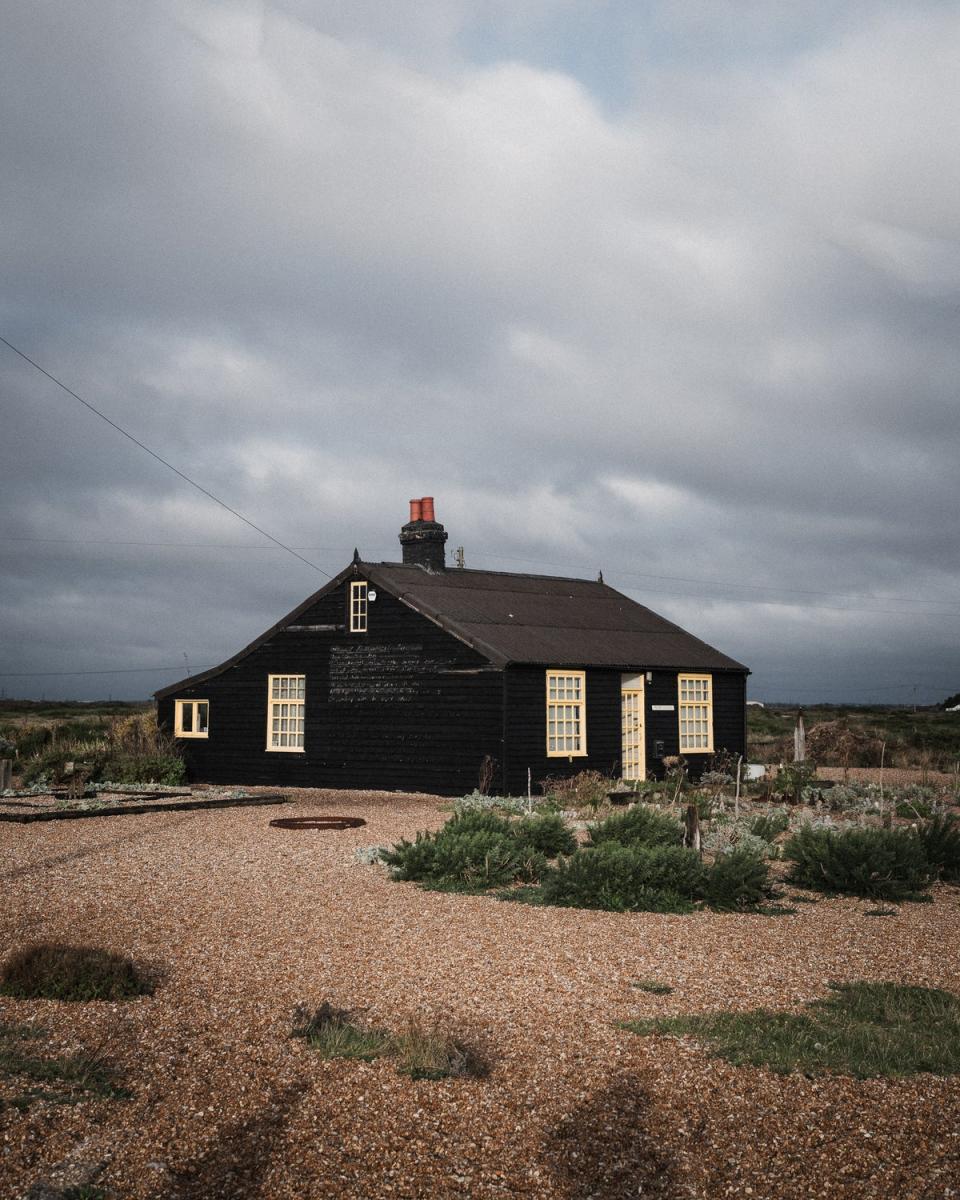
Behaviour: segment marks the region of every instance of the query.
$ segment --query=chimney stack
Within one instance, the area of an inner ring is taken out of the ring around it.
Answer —
[[[437,572],[445,569],[445,543],[448,536],[442,525],[435,520],[434,497],[424,497],[418,500],[410,499],[410,521],[402,527],[399,537],[402,548],[402,560],[404,564],[419,565],[430,571]]]

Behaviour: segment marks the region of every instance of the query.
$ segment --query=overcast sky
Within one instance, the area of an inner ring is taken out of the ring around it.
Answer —
[[[0,334],[178,468],[332,575],[357,547],[369,559],[397,559],[408,497],[428,494],[470,567],[603,577],[751,667],[755,699],[903,702],[937,700],[960,689],[960,71],[960,10],[949,2],[790,0],[437,0],[113,1],[7,3],[0,46]],[[235,652],[323,583],[325,577],[269,543],[157,463],[0,344],[2,677],[6,696],[136,698]]]

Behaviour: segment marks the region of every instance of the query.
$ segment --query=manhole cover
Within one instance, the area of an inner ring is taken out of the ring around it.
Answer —
[[[299,830],[315,829],[320,830],[342,830],[364,826],[366,822],[362,817],[319,815],[315,816],[276,818],[269,822],[270,826],[284,829]]]

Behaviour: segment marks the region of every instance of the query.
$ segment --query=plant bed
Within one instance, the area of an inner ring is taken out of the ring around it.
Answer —
[[[261,796],[217,796],[207,799],[176,800],[168,802],[134,803],[132,796],[121,804],[78,802],[78,807],[42,807],[27,806],[28,812],[0,812],[0,821],[26,824],[38,822],[147,813],[277,805],[289,803],[288,796],[277,794]]]

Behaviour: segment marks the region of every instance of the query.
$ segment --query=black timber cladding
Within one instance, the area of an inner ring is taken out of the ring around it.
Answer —
[[[172,729],[174,699],[207,699],[210,703],[210,736],[179,740],[192,777],[213,782],[380,789],[448,793],[467,792],[476,786],[480,762],[487,753],[499,761],[502,751],[502,685],[500,673],[481,656],[385,591],[370,606],[370,631],[362,634],[348,634],[345,619],[349,579],[339,579],[226,665],[158,692],[158,715],[162,724]],[[267,750],[267,680],[269,673],[305,675],[305,747],[303,753]]]

